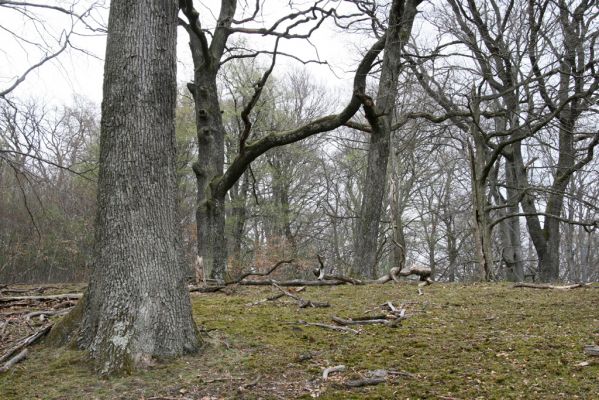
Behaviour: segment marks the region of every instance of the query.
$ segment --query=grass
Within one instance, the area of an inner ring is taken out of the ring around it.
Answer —
[[[251,306],[247,304],[272,294],[271,288],[238,288],[227,294],[193,295],[194,315],[198,324],[208,330],[207,345],[201,355],[185,357],[170,363],[161,363],[130,376],[98,380],[91,371],[83,353],[39,345],[33,347],[27,360],[0,376],[0,399],[135,399],[302,398],[347,399],[351,398],[388,399],[599,399],[599,365],[579,366],[582,361],[591,361],[581,352],[584,344],[599,343],[599,291],[597,287],[570,291],[514,289],[505,284],[437,284],[424,288],[424,295],[418,295],[415,285],[386,285],[381,286],[309,288],[300,296],[313,300],[331,302],[331,309],[301,309],[286,300]],[[299,320],[330,323],[330,316],[353,317],[360,316],[388,301],[406,305],[409,317],[398,327],[366,326],[358,336],[295,324]],[[385,384],[357,389],[345,389],[342,384],[345,380],[368,376],[369,371],[379,369],[399,371],[406,374],[390,377]],[[341,364],[348,366],[345,372],[335,374],[325,383],[320,379],[323,368]],[[308,360],[299,361],[304,354],[312,355]]]

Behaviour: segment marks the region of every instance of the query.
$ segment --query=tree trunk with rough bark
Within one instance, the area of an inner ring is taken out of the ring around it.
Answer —
[[[387,178],[387,167],[390,149],[391,128],[397,95],[399,77],[401,70],[401,57],[402,49],[409,38],[416,13],[419,0],[394,0],[391,5],[389,16],[389,23],[377,95],[375,104],[370,98],[363,98],[363,104],[367,119],[371,128],[365,184],[356,235],[354,239],[354,261],[352,267],[352,274],[356,276],[364,276],[374,279],[377,275],[377,242],[379,234],[379,222],[381,218]]]
[[[211,184],[214,177],[222,175],[224,166],[224,140],[225,134],[221,116],[216,78],[217,71],[199,55],[195,53],[194,60],[195,72],[194,83],[187,85],[194,98],[198,144],[198,159],[193,165],[197,186],[197,207],[196,212],[197,234],[197,245],[198,255],[202,258],[211,278],[224,280],[226,253],[225,260],[220,260],[217,254],[217,248],[226,244],[217,244],[215,240],[224,241],[224,237],[217,236],[217,232],[224,230],[225,223],[224,204],[224,195],[221,199],[213,196]]]
[[[98,212],[96,220],[94,268],[86,294],[74,311],[52,330],[51,339],[56,343],[75,343],[78,347],[89,351],[98,371],[104,374],[126,372],[155,358],[174,357],[199,350],[200,341],[192,315],[189,295],[185,283],[185,276],[176,247],[176,169],[175,160],[176,34],[178,6],[176,1],[152,1],[112,0],[110,10],[104,79],[100,152],[100,169],[98,187]]]

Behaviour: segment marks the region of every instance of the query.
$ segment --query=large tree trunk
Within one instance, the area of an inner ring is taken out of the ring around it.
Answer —
[[[367,118],[371,128],[366,175],[357,233],[354,239],[354,261],[352,267],[352,274],[360,276],[364,276],[374,279],[377,275],[377,241],[379,234],[379,223],[382,213],[383,201],[387,178],[387,166],[389,157],[391,128],[398,88],[398,82],[401,69],[401,55],[403,46],[409,38],[419,2],[418,0],[394,0],[391,5],[389,19],[389,24],[379,84],[375,106],[371,104],[373,100],[367,99],[363,102]]]
[[[176,248],[176,177],[175,154],[176,46],[177,2],[156,0],[141,2],[129,0],[112,0],[110,10],[104,79],[98,193],[98,212],[96,222],[94,268],[86,294],[78,306],[53,332],[53,339],[61,344],[73,339],[80,348],[89,350],[97,368],[102,374],[126,371],[155,357],[172,357],[195,351],[199,348],[199,340],[192,314],[184,273]]]
[[[192,166],[196,176],[197,188],[197,208],[196,213],[198,253],[212,278],[224,280],[226,260],[226,251],[225,236],[218,233],[225,228],[224,196],[215,196],[211,187],[212,179],[223,174],[224,162],[224,138],[225,134],[220,111],[218,92],[216,84],[216,71],[212,68],[206,67],[203,59],[196,60],[197,54],[194,58],[195,72],[194,84],[188,86],[194,97],[198,143],[198,161]]]

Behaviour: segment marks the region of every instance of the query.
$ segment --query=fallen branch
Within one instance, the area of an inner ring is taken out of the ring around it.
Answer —
[[[346,366],[344,365],[337,365],[339,366],[325,368],[323,372],[322,379],[324,381],[326,381],[331,373],[338,372],[342,372],[346,370]]]
[[[285,296],[285,294],[283,293],[278,293],[278,294],[250,303],[247,304],[247,306],[255,306],[261,304],[267,303],[268,302],[277,300]],[[298,293],[305,290],[305,287],[300,287],[296,289],[293,292]]]
[[[330,303],[313,302],[310,300],[306,300],[281,288],[278,284],[274,283],[272,285],[281,291],[283,295],[290,297],[297,301],[300,308],[305,308],[309,307],[318,308],[323,308],[330,307]]]
[[[0,373],[4,373],[5,372],[13,366],[26,358],[28,354],[28,350],[27,349],[23,349],[20,353],[15,356],[8,361],[1,367],[0,368]]]
[[[402,318],[386,319],[386,316],[366,317],[359,317],[355,319],[343,319],[333,315],[332,320],[336,323],[343,326],[359,325],[382,324],[390,327],[394,327],[398,326]]]
[[[559,286],[547,284],[539,284],[520,282],[522,283],[517,283],[512,286],[512,288],[525,288],[544,289],[567,290],[578,288],[590,287],[590,284],[579,283],[570,285]]]
[[[317,257],[319,264],[319,268],[314,269],[313,272],[316,277],[318,281],[339,281],[354,285],[363,285],[364,283],[363,281],[349,277],[339,275],[335,275],[325,274],[325,268],[324,263],[321,256],[317,253]]]
[[[218,292],[219,291],[225,288],[226,286],[219,285],[217,286],[190,286],[189,288],[189,292],[210,293]]]
[[[71,294],[51,295],[29,296],[12,296],[0,297],[0,302],[25,301],[40,301],[63,300],[68,300],[79,299],[83,297],[82,293],[69,293]]]
[[[340,281],[330,281],[326,280],[320,281],[296,280],[282,281],[278,281],[270,279],[268,280],[255,281],[253,280],[245,280],[238,282],[239,285],[248,286],[271,286],[275,283],[280,286],[285,287],[312,286],[333,286],[346,284],[346,282]]]
[[[343,326],[339,326],[326,324],[322,323],[312,323],[301,320],[297,324],[308,326],[313,326],[322,328],[336,331],[347,332],[355,334],[359,334],[360,332],[356,330]]]
[[[43,336],[47,334],[50,330],[53,324],[49,324],[32,335],[22,339],[20,343],[15,346],[6,353],[0,358],[0,363],[2,363],[9,359],[15,354],[25,348],[39,340]]]
[[[391,301],[389,301],[384,304],[380,307],[385,307],[395,316],[399,318],[405,318],[406,309],[403,306],[398,309],[395,307]]]
[[[8,285],[3,286],[5,287],[0,287],[0,291],[2,294],[9,293],[27,293],[32,292],[39,293],[43,293],[47,290],[54,289],[58,290],[61,288],[54,286],[40,286],[36,288],[9,288]]]

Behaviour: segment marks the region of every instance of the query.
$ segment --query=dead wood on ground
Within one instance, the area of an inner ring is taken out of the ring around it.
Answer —
[[[20,353],[13,357],[9,360],[1,367],[0,368],[0,373],[4,373],[5,372],[13,366],[26,358],[28,354],[28,350],[27,349],[23,349]]]
[[[311,326],[318,327],[331,330],[343,332],[357,334],[361,333],[360,332],[354,329],[349,328],[344,326],[340,326],[321,323],[315,322],[317,323],[307,322],[299,319],[298,324],[306,326]]]
[[[584,348],[584,353],[590,356],[599,356],[599,345],[586,345]]]
[[[15,354],[38,341],[38,340],[49,332],[53,324],[51,323],[39,330],[35,333],[17,342],[17,344],[3,355],[0,358],[0,364],[11,358]]]
[[[337,365],[339,366],[329,367],[324,369],[323,372],[322,376],[322,380],[325,381],[327,380],[329,375],[335,372],[342,372],[346,370],[346,366],[344,365]]]
[[[29,301],[41,301],[64,300],[72,300],[79,299],[83,296],[82,293],[68,293],[70,294],[52,295],[28,296],[4,296],[0,297],[0,303],[4,303],[18,301],[26,302]]]
[[[302,298],[297,295],[283,289],[276,282],[272,285],[282,292],[283,295],[287,296],[292,298],[298,302],[299,308],[305,308],[309,307],[316,308],[323,308],[330,307],[329,303],[318,302],[314,302],[310,300],[306,300]]]
[[[381,324],[390,327],[397,327],[402,319],[403,318],[396,318],[392,319],[380,318],[380,316],[370,317],[361,317],[346,319],[341,318],[337,316],[333,316],[332,320],[336,323],[343,326],[364,325]]]
[[[513,285],[512,288],[523,288],[544,289],[567,290],[578,288],[590,287],[590,284],[580,283],[568,285],[564,285],[560,286],[558,285],[542,284],[538,284],[521,282]]]
[[[381,384],[386,382],[386,378],[380,377],[377,377],[373,378],[366,378],[354,380],[350,380],[343,383],[344,388],[358,388],[367,386],[371,386]]]

